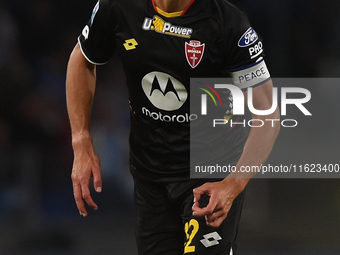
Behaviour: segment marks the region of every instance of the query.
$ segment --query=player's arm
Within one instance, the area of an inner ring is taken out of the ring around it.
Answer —
[[[72,173],[73,188],[75,201],[81,215],[85,217],[87,213],[83,199],[85,200],[88,205],[94,209],[98,209],[98,206],[94,203],[90,194],[89,184],[92,177],[94,182],[94,187],[97,192],[101,192],[102,188],[102,182],[100,172],[100,166],[99,159],[94,150],[89,128],[92,103],[95,91],[96,81],[96,66],[87,61],[81,52],[79,44],[77,44],[70,56],[67,69],[66,86],[66,90],[67,106],[70,122],[72,134],[72,143],[74,154],[74,159]]]
[[[278,106],[274,112],[268,115],[257,115],[252,112],[252,119],[258,119],[263,121],[264,125],[261,127],[257,127],[251,128],[249,135],[245,144],[243,152],[236,166],[237,172],[230,174],[224,181],[228,179],[232,179],[239,182],[242,189],[244,189],[246,185],[255,173],[244,173],[240,170],[242,166],[256,166],[260,167],[268,159],[280,130],[280,112]],[[271,108],[273,100],[272,96],[273,88],[272,80],[269,80],[264,84],[253,89],[253,104],[255,109],[260,110],[267,110]],[[248,99],[247,90],[244,93],[246,103]]]
[[[253,177],[254,173],[242,173],[240,170],[242,166],[259,166],[264,163],[270,154],[279,131],[280,125],[278,121],[265,121],[265,119],[280,119],[279,109],[277,108],[272,114],[263,116],[252,114],[252,119],[261,119],[265,124],[261,127],[252,128],[245,144],[243,152],[236,166],[236,172],[232,173],[221,182],[207,183],[195,189],[194,192],[195,201],[193,208],[193,215],[206,217],[207,226],[218,227],[226,217],[232,205],[233,201],[244,189],[251,178]],[[253,104],[255,109],[260,110],[266,110],[271,108],[272,104],[272,91],[273,87],[271,79],[265,83],[253,89]],[[210,197],[209,206],[202,208],[199,207],[199,202],[200,196],[206,192]],[[245,91],[245,100],[247,100],[247,94]]]

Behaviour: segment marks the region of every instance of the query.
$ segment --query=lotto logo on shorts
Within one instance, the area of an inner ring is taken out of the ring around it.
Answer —
[[[190,38],[193,31],[193,29],[191,28],[182,27],[173,25],[170,23],[165,21],[161,18],[159,16],[155,15],[152,19],[150,18],[145,18],[142,28],[145,30],[152,30],[162,34],[177,36],[181,37]]]
[[[218,241],[222,239],[220,235],[215,231],[215,232],[210,233],[203,236],[205,238],[199,241],[207,248],[215,245],[217,245],[220,243]]]

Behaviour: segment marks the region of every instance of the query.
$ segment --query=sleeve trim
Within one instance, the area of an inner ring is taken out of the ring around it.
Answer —
[[[257,61],[256,62],[246,66],[238,67],[240,68],[231,69],[230,71],[231,73],[246,69],[250,68],[251,67],[259,64],[263,59],[261,59]]]
[[[80,46],[80,49],[82,53],[86,60],[92,64],[97,65],[106,65],[104,64],[108,63],[108,61],[100,63],[92,61],[86,54],[83,49],[82,44],[80,38],[81,37],[78,37],[78,41]]]

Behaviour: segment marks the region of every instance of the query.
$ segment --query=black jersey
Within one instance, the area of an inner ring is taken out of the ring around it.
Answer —
[[[162,181],[173,181],[189,177],[190,108],[189,97],[190,77],[229,77],[230,73],[235,76],[235,84],[242,88],[259,84],[268,78],[269,74],[258,80],[244,81],[236,78],[243,76],[249,66],[265,66],[262,59],[263,51],[262,42],[256,32],[252,29],[246,16],[234,6],[225,0],[193,0],[187,9],[180,13],[166,13],[158,9],[151,0],[100,0],[95,7],[90,20],[83,30],[79,40],[83,54],[91,62],[95,64],[105,64],[116,50],[119,53],[126,75],[131,111],[130,156],[132,167],[132,174],[137,178]],[[228,134],[233,151],[232,155],[226,155],[225,160],[232,164],[236,163],[242,151],[246,135],[237,128]],[[232,134],[238,132],[237,136]]]

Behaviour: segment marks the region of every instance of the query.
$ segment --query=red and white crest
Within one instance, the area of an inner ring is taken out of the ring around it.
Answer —
[[[195,68],[200,62],[204,52],[205,46],[204,42],[203,44],[199,41],[195,40],[191,40],[188,44],[188,42],[185,42],[185,50],[186,58],[189,64],[192,68]]]

